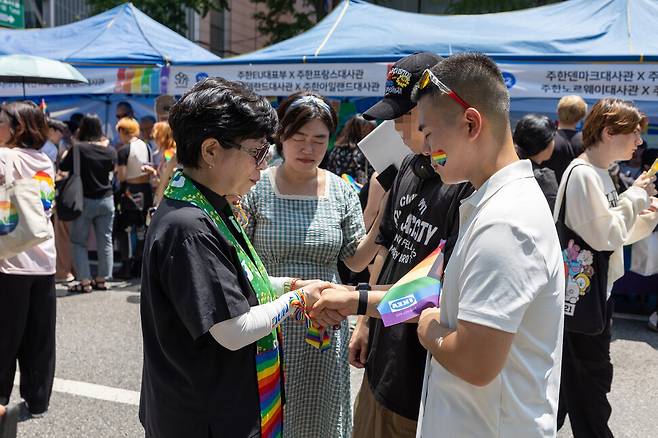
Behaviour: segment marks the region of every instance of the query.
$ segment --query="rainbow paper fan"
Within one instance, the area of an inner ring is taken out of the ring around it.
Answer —
[[[386,327],[404,322],[418,316],[426,307],[438,307],[441,285],[440,278],[443,270],[444,256],[443,251],[445,244],[445,240],[441,240],[438,248],[397,282],[392,287],[385,295],[377,308]]]

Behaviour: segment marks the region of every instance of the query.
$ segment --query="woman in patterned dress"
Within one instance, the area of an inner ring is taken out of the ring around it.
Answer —
[[[376,255],[375,232],[365,235],[362,212],[356,192],[341,178],[318,167],[326,151],[329,139],[336,126],[336,114],[327,101],[319,95],[301,91],[291,96],[279,106],[278,112],[280,123],[277,139],[277,150],[284,160],[282,164],[264,171],[259,182],[245,198],[242,203],[250,220],[246,231],[271,275],[301,278],[313,278],[340,283],[337,267],[338,260],[342,260],[351,269],[359,273]],[[285,379],[284,436],[298,438],[319,438],[350,437],[352,424],[348,356],[349,329],[345,320],[339,329],[327,328],[330,339],[330,347],[326,352],[313,348],[304,341],[308,329],[303,325],[284,322]]]

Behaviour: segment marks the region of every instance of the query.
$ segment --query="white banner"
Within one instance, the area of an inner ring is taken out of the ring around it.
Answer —
[[[139,68],[79,68],[83,75],[89,80],[89,84],[48,85],[26,84],[26,96],[36,96],[90,94],[182,94],[203,78],[210,76],[218,76],[231,80],[243,82],[257,93],[267,96],[287,96],[297,91],[307,90],[334,97],[380,97],[384,94],[387,74],[393,63],[319,63],[315,64],[279,64],[153,67]],[[573,93],[592,100],[605,97],[615,97],[632,100],[658,101],[658,64],[571,64],[499,63],[512,98],[558,98]],[[15,97],[23,95],[22,84],[0,83],[0,97]]]
[[[169,94],[181,94],[198,81],[209,76],[219,76],[229,80],[242,82],[259,94],[269,96],[287,96],[297,91],[306,90],[333,97],[352,97],[383,96],[388,70],[393,63],[346,63],[332,64],[319,63],[315,64],[224,65],[220,66],[181,67],[172,66],[169,81]]]
[[[107,67],[101,68],[84,68],[78,69],[88,80],[88,84],[52,84],[48,85],[36,84],[25,84],[25,95],[39,97],[43,96],[62,95],[99,94],[166,94],[168,80],[169,68],[148,67],[126,68]],[[0,97],[23,97],[23,85],[19,83],[0,83]]]
[[[631,100],[643,100],[658,101],[658,64],[566,64],[500,63],[500,67],[512,98],[559,98],[566,95],[573,94],[579,95],[584,98],[595,99],[606,97],[613,97]]]

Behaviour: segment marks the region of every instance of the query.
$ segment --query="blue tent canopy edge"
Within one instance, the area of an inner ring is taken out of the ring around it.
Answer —
[[[19,54],[26,54],[45,57],[80,65],[98,66],[119,65],[187,65],[214,64],[222,59],[146,15],[130,3],[125,3],[105,12],[71,24],[49,28],[18,30],[0,30],[0,55]]]
[[[495,14],[446,16],[409,13],[374,5],[362,0],[346,0],[313,28],[295,37],[245,55],[219,61],[220,64],[309,63],[340,62],[391,62],[414,52],[428,51],[443,55],[468,51],[484,52],[498,61],[527,62],[658,62],[658,41],[654,36],[658,23],[658,2],[650,0],[572,0],[530,9]]]

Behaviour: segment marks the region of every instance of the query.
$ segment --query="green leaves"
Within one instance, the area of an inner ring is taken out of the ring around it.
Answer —
[[[229,0],[132,0],[133,4],[139,9],[157,21],[177,32],[184,35],[187,29],[187,20],[185,7],[189,7],[202,16],[204,16],[212,10],[220,11],[225,9],[230,10]],[[93,13],[100,13],[119,5],[125,2],[125,0],[87,0],[87,2],[93,9]]]
[[[268,44],[273,44],[292,37],[307,30],[327,15],[329,11],[325,10],[327,1],[319,0],[302,0],[300,9],[298,2],[294,0],[251,0],[252,3],[264,6],[262,11],[254,14],[259,32],[265,35],[269,36]],[[330,2],[332,6],[339,2],[339,0],[334,0]]]

